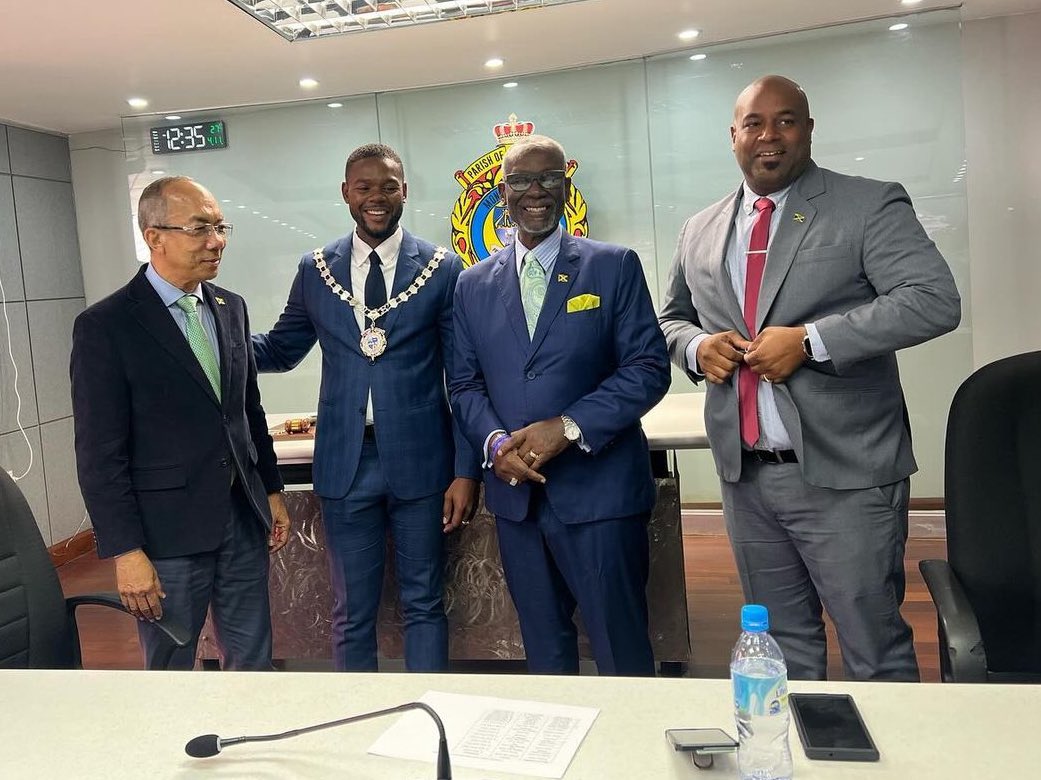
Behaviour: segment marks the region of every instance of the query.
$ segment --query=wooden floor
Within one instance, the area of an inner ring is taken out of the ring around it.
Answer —
[[[690,675],[698,677],[727,677],[731,649],[738,633],[738,614],[743,600],[731,551],[725,536],[684,535],[687,601],[691,628],[693,660]],[[903,612],[914,631],[916,650],[924,681],[935,682],[939,680],[935,611],[918,569],[919,559],[946,557],[944,539],[910,539],[906,555],[907,591]],[[80,632],[85,666],[89,668],[140,669],[141,665],[134,619],[99,607],[87,607],[80,610]],[[99,560],[91,553],[59,568],[60,579],[67,595],[115,588],[111,562]],[[842,680],[842,668],[833,630],[829,624],[829,677]]]

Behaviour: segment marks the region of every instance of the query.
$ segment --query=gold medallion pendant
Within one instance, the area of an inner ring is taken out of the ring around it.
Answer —
[[[373,360],[383,354],[387,346],[386,331],[373,325],[363,331],[361,335],[360,344],[360,348],[363,354]]]

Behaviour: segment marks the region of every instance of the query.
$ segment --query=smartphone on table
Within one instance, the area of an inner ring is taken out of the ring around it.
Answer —
[[[880,755],[851,696],[847,694],[822,694],[790,693],[789,702],[806,756],[811,759],[845,761],[878,761]]]
[[[667,739],[675,750],[686,752],[694,751],[706,754],[732,752],[737,749],[737,742],[724,731],[717,728],[678,728],[676,729],[666,729],[665,734]]]

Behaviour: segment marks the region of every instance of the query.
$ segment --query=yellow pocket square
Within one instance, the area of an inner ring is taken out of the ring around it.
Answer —
[[[567,312],[570,313],[594,309],[600,307],[600,297],[593,294],[583,294],[569,299],[567,302]]]

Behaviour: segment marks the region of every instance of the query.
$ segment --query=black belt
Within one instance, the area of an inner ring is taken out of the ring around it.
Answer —
[[[364,440],[375,441],[374,424],[368,424],[364,426],[363,438]]]
[[[798,463],[798,460],[794,449],[778,450],[768,450],[755,449],[751,450],[742,450],[743,457],[763,463],[770,464]]]

